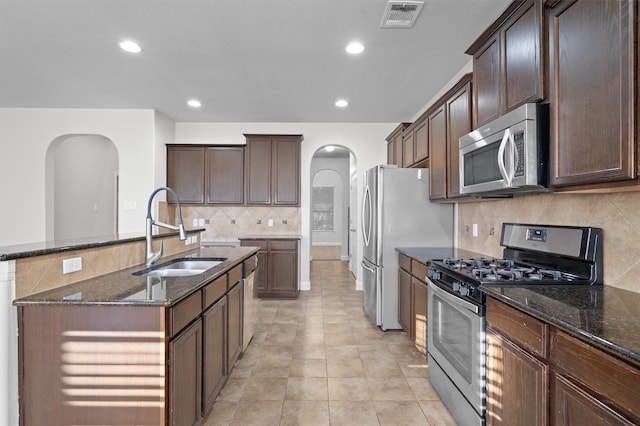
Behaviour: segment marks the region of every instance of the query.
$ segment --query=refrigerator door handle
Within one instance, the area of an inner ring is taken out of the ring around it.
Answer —
[[[366,184],[364,192],[362,212],[363,234],[364,243],[365,247],[369,246],[371,233],[372,221],[372,202],[371,198],[370,189]],[[366,216],[367,206],[369,213],[368,223],[367,224]]]
[[[373,273],[377,272],[375,270],[367,266],[367,265],[364,261],[364,259],[361,263],[362,267],[368,271]]]

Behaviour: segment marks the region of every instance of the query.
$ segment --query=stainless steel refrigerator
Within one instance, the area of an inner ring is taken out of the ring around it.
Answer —
[[[364,244],[362,265],[363,271],[364,309],[373,322],[384,330],[401,328],[398,318],[398,254],[395,247],[453,247],[453,205],[429,202],[429,169],[419,169],[400,168],[390,165],[380,165],[365,171],[362,213],[362,224]]]

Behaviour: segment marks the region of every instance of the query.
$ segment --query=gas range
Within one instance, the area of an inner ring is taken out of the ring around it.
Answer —
[[[467,300],[480,304],[484,302],[483,295],[477,288],[484,284],[515,285],[602,285],[602,229],[592,227],[577,227],[504,223],[502,227],[501,244],[504,248],[503,258],[449,258],[431,261],[428,274],[430,279],[449,291]]]

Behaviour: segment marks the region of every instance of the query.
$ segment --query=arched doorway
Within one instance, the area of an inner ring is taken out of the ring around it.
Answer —
[[[48,240],[64,240],[117,234],[118,224],[118,175],[119,161],[117,149],[112,140],[100,135],[66,135],[55,139],[49,146],[46,157],[46,213],[47,221],[46,232]]]
[[[322,253],[322,246],[339,246],[336,260],[349,261],[349,268],[355,277],[357,274],[357,246],[356,242],[357,214],[358,209],[354,202],[357,198],[357,188],[356,159],[350,149],[342,146],[336,146],[327,145],[317,150],[312,157],[310,172],[311,194],[311,218],[310,259],[314,260],[313,252]],[[318,220],[323,217],[329,216],[330,213],[320,211],[324,206],[315,202],[317,197],[313,194],[323,194],[333,192],[333,206],[332,210],[333,220],[333,230],[323,229],[322,225],[318,226]]]

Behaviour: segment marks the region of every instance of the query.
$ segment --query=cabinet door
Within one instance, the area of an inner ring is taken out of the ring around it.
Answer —
[[[429,169],[430,177],[429,183],[430,189],[429,197],[432,201],[446,198],[446,179],[447,157],[446,151],[447,143],[446,112],[443,104],[433,112],[429,117],[429,131],[430,153],[429,157],[430,165]]]
[[[206,149],[206,194],[207,198],[206,202],[212,204],[240,204],[244,203],[244,147],[210,147]]]
[[[201,400],[201,382],[202,372],[201,365],[202,343],[202,327],[201,320],[198,320],[169,343],[170,360],[169,365],[169,385],[170,389],[169,400],[169,417],[171,425],[182,426],[191,426],[200,424],[202,407]]]
[[[601,402],[561,375],[555,374],[553,378],[552,399],[552,416],[554,425],[573,425],[577,426],[586,425],[626,425],[630,426],[635,424]]]
[[[486,385],[487,425],[530,425],[534,426],[548,424],[548,366],[510,342],[492,329],[488,328],[486,332]]]
[[[410,274],[399,268],[398,277],[398,320],[403,329],[411,339],[413,336],[411,322],[411,318],[412,314],[411,309],[411,278]]]
[[[243,313],[242,308],[243,303],[242,294],[242,282],[240,281],[231,289],[229,291],[227,295],[228,311],[228,316],[227,323],[228,329],[227,340],[228,358],[227,371],[231,371],[242,350],[242,317]]]
[[[506,22],[503,34],[504,76],[504,113],[526,102],[534,102],[544,98],[542,54],[542,0],[523,2],[523,6]]]
[[[415,345],[418,350],[426,354],[427,336],[428,297],[428,287],[425,283],[415,278],[412,279],[413,295],[413,319],[412,324],[415,337]]]
[[[497,34],[490,38],[474,57],[473,63],[474,75],[474,104],[475,108],[474,113],[474,127],[479,126],[499,116],[500,98],[500,42]]]
[[[273,240],[270,242],[269,265],[269,282],[267,292],[274,296],[285,297],[297,297],[298,293],[298,255],[297,240]]]
[[[300,142],[299,138],[292,139],[275,137],[273,141],[272,148],[273,174],[272,204],[277,205],[299,205],[300,185]]]
[[[409,167],[414,164],[415,160],[414,153],[414,132],[412,131],[403,135],[402,142],[402,167]]]
[[[218,393],[226,381],[228,373],[227,368],[227,301],[226,297],[222,297],[216,304],[203,313],[203,403],[202,414],[207,413],[212,405]]]
[[[271,157],[271,138],[247,138],[247,142],[245,154],[246,200],[247,204],[271,204],[271,166],[272,162]]]
[[[468,78],[466,84],[451,97],[446,103],[447,115],[447,138],[448,142],[447,153],[447,198],[460,197],[459,143],[459,138],[463,136],[471,131],[471,84]]]
[[[415,162],[419,162],[424,160],[429,157],[429,144],[428,125],[428,121],[424,120],[422,123],[418,124],[414,128],[414,135],[415,157]]]
[[[395,137],[394,147],[395,151],[395,155],[394,157],[395,161],[393,164],[397,165],[398,167],[402,167],[403,165],[403,144],[402,142],[403,138],[402,133]]]
[[[204,204],[205,163],[204,148],[200,147],[185,147],[169,146],[167,149],[167,185],[176,191],[181,202],[187,204]],[[175,203],[174,197],[168,192],[166,200],[170,203]]]
[[[391,165],[396,164],[395,161],[395,151],[394,144],[393,140],[387,143],[387,164]]]
[[[634,70],[635,38],[634,24],[636,1],[563,1],[549,12],[548,26],[549,34],[551,136],[550,159],[551,186],[565,186],[635,179],[635,117],[634,96],[636,81]]]

